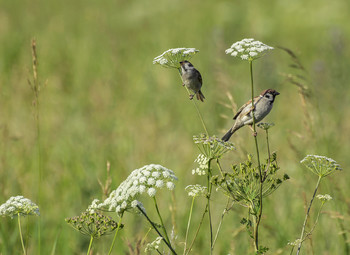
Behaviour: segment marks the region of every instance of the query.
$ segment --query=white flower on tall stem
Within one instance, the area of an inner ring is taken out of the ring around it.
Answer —
[[[230,48],[225,51],[226,54],[229,54],[234,57],[239,57],[243,60],[246,60],[251,61],[259,58],[266,54],[269,51],[274,49],[274,48],[254,39],[250,38],[251,39],[244,39],[240,41],[234,43]]]
[[[155,57],[153,61],[153,64],[158,64],[164,67],[169,68],[174,68],[179,69],[180,67],[180,62],[182,61],[191,59],[195,54],[199,52],[200,51],[194,48],[174,48],[166,51],[159,56]]]
[[[98,200],[94,200],[90,206],[89,206],[88,210],[93,212],[97,209],[103,210],[114,211],[119,214],[123,214],[127,210],[134,208],[137,206],[143,207],[140,201],[135,200],[136,196],[140,195],[146,192],[150,197],[154,197],[158,189],[165,187],[170,190],[173,190],[175,186],[174,182],[177,178],[172,170],[170,170],[160,165],[154,164],[149,164],[151,165],[146,165],[141,168],[135,170],[128,176],[126,180],[121,183],[118,188],[110,193],[109,197],[102,202]]]
[[[5,203],[0,206],[0,215],[3,216],[8,216],[12,218],[16,216],[23,216],[34,215],[38,216],[40,215],[39,208],[36,204],[29,199],[22,196],[14,196],[10,198],[9,198]]]
[[[320,177],[324,177],[329,175],[335,171],[336,170],[342,170],[342,169],[338,163],[334,160],[330,158],[324,156],[314,155],[307,155],[304,159],[299,162],[303,164],[307,167],[307,168]]]

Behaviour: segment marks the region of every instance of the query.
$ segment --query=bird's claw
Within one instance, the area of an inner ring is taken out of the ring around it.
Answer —
[[[194,96],[195,95],[189,95],[189,99],[192,100]]]

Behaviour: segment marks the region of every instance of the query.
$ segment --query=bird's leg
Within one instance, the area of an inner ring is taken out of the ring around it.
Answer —
[[[192,100],[194,96],[195,95],[190,94],[189,97],[190,100]]]
[[[249,127],[253,132],[253,136],[256,137],[257,136],[257,132],[255,131],[254,130],[252,126],[253,125],[249,125]]]

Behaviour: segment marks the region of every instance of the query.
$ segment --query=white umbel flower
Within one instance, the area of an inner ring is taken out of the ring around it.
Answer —
[[[10,198],[5,202],[5,203],[0,206],[0,215],[3,216],[8,216],[12,218],[19,215],[20,216],[34,215],[38,216],[40,215],[39,208],[36,204],[27,198],[25,198],[22,196],[14,196]]]
[[[324,194],[326,195],[317,195],[316,197],[323,202],[326,202],[332,200],[334,199],[328,194]]]
[[[122,182],[116,190],[112,191],[107,199],[102,202],[95,200],[93,202],[88,209],[89,211],[93,211],[97,209],[105,209],[109,211],[115,211],[120,214],[127,210],[134,208],[139,205],[137,203],[138,201],[134,199],[140,195],[146,193],[151,197],[155,196],[158,189],[165,187],[170,190],[173,190],[175,186],[174,182],[177,178],[172,170],[170,170],[160,165],[154,164],[150,164],[135,170],[128,176],[126,180]]]
[[[251,61],[261,57],[269,51],[274,49],[274,48],[254,39],[250,38],[251,39],[244,39],[240,41],[234,43],[230,48],[225,51],[225,53],[230,55],[234,57],[239,57],[243,60],[247,60]]]
[[[158,250],[161,242],[163,238],[161,237],[157,237],[156,240],[151,243],[149,243],[146,245],[145,252],[149,252],[154,250]]]
[[[176,68],[176,69],[180,68],[180,62],[185,60],[189,60],[194,55],[200,51],[194,48],[174,48],[166,51],[162,54],[161,55],[154,58],[153,63],[154,64],[158,64],[164,67],[171,68]]]
[[[204,196],[204,198],[207,194],[207,187],[196,184],[197,185],[190,185],[185,188],[185,189],[188,193],[188,196],[196,197],[199,196]]]
[[[338,163],[334,160],[330,158],[324,156],[314,155],[307,155],[304,159],[299,162],[303,164],[307,167],[307,168],[317,175],[321,177],[324,177],[329,175],[335,171],[336,170],[342,170],[342,169]]]

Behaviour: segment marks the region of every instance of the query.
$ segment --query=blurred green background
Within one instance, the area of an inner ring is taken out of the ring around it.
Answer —
[[[85,254],[89,240],[64,223],[64,218],[78,215],[87,208],[93,198],[103,198],[98,179],[104,182],[106,175],[106,161],[111,162],[112,190],[134,169],[152,163],[159,163],[173,170],[179,178],[175,193],[175,202],[171,203],[169,191],[159,192],[160,207],[171,229],[169,205],[176,209],[177,250],[182,251],[190,201],[183,188],[190,184],[204,184],[205,180],[191,174],[198,151],[192,140],[192,136],[203,132],[201,124],[176,71],[151,64],[153,59],[169,48],[194,47],[201,51],[190,61],[202,72],[205,103],[198,103],[210,134],[220,136],[232,125],[233,111],[223,105],[231,103],[226,94],[231,93],[238,107],[250,98],[249,71],[247,62],[225,55],[224,51],[233,43],[244,38],[254,38],[274,47],[280,46],[292,49],[307,71],[291,68],[292,58],[279,48],[254,62],[255,94],[269,87],[280,92],[274,108],[266,120],[277,124],[270,132],[272,150],[277,151],[281,173],[288,173],[291,178],[266,200],[261,231],[261,242],[270,248],[269,254],[289,254],[288,241],[293,241],[299,236],[305,212],[305,205],[310,200],[317,178],[298,162],[308,154],[318,154],[334,158],[345,170],[328,178],[321,185],[320,194],[328,193],[335,199],[326,205],[312,239],[304,244],[304,254],[344,254],[348,236],[350,204],[348,179],[350,115],[349,98],[349,49],[350,29],[349,20],[350,2],[345,0],[331,1],[320,0],[238,1],[176,1],[76,0],[1,0],[0,5],[0,156],[0,203],[4,203],[10,196],[21,195],[38,202],[38,171],[37,142],[33,103],[34,97],[27,80],[32,79],[31,40],[36,39],[39,64],[40,96],[40,119],[43,179],[40,209],[41,213],[42,254],[50,254],[56,243],[55,254]],[[227,215],[214,254],[252,254],[251,241],[239,222],[247,212],[237,206]],[[124,221],[125,226],[115,248],[115,254],[128,254],[128,241],[133,245],[148,231],[148,223],[140,216],[128,214]],[[0,218],[0,254],[17,254],[21,252],[16,220]],[[244,160],[247,153],[254,153],[254,142],[249,128],[242,128],[231,138],[238,150],[225,155],[224,164],[228,171],[230,164]],[[29,217],[23,222],[29,254],[37,254],[37,217]],[[208,229],[205,224],[192,254],[208,254]],[[212,202],[215,228],[227,201],[216,194]],[[308,88],[304,103],[301,90],[286,79],[286,74],[301,75],[300,81]],[[112,236],[95,242],[95,254],[106,254]],[[192,235],[201,215],[205,201],[197,200]],[[266,153],[263,132],[259,137],[262,154]],[[153,231],[148,240],[155,237]],[[143,201],[147,209],[146,197]]]

